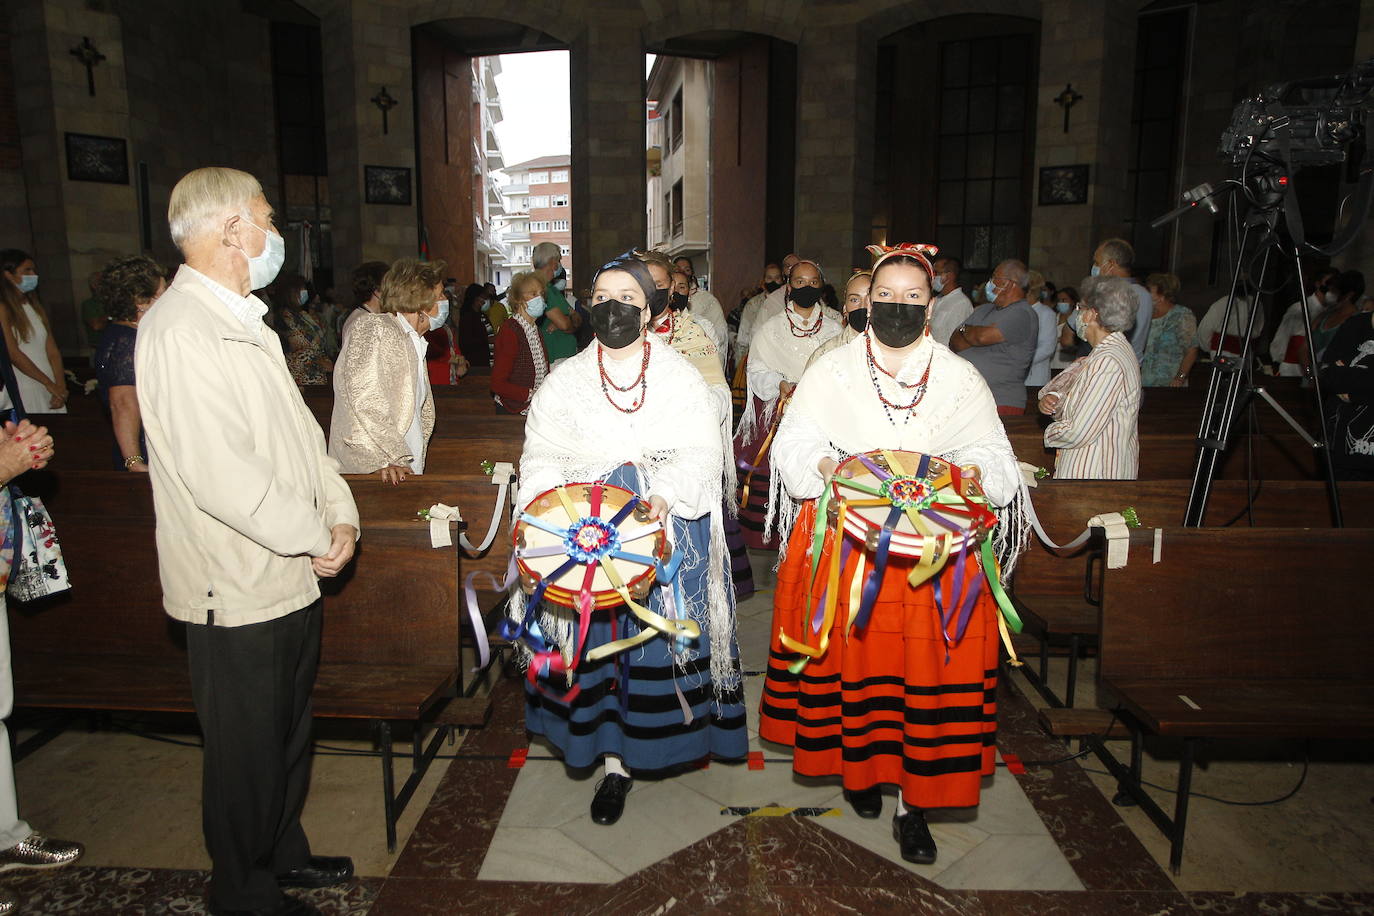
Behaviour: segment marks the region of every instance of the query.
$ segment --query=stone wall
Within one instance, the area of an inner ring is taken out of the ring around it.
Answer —
[[[32,234],[29,227],[28,201],[23,175],[22,152],[10,48],[11,37],[10,8],[14,3],[0,3],[0,225],[5,227],[0,247],[10,247],[28,250],[32,248]]]

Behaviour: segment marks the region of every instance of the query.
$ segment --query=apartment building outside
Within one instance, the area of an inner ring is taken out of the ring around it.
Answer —
[[[711,251],[710,172],[711,136],[711,65],[709,61],[661,55],[656,58],[648,79],[646,139],[647,145],[647,224],[650,245],[668,253],[670,257],[690,257],[702,286],[709,286]]]
[[[508,166],[505,170],[510,182],[502,187],[504,196],[503,243],[509,251],[503,265],[505,276],[499,283],[507,283],[513,274],[530,269],[533,248],[543,242],[553,242],[559,245],[563,255],[563,264],[569,273],[568,282],[572,284],[571,241],[571,156],[564,154],[541,157]]]

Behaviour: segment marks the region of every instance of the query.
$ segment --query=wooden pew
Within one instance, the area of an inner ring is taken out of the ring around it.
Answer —
[[[1038,645],[1039,669],[1023,668],[1026,676],[1051,706],[1074,706],[1077,665],[1081,653],[1096,646],[1102,569],[1099,543],[1093,542],[1071,557],[1060,557],[1034,538],[1016,568],[1011,594],[1024,624],[1023,634]],[[1036,514],[1051,537],[1062,544],[1082,530],[1092,516],[1134,508],[1143,526],[1148,528],[1178,525],[1182,521],[1191,481],[1046,481],[1031,491]],[[1331,524],[1324,481],[1265,481],[1253,488],[1244,480],[1215,481],[1205,520],[1208,524],[1246,526],[1249,517],[1260,527],[1322,526]],[[1351,527],[1374,527],[1374,483],[1344,482],[1340,487],[1346,524]],[[1045,684],[1051,648],[1064,648],[1068,654],[1068,679],[1062,699]],[[1255,495],[1247,517],[1247,496]]]
[[[1194,761],[1199,741],[1207,739],[1283,738],[1360,739],[1374,737],[1374,677],[1368,659],[1367,594],[1362,573],[1374,552],[1374,529],[1257,528],[1253,529],[1171,529],[1153,530],[1132,532],[1128,566],[1104,572],[1098,682],[1120,702],[1116,711],[1099,717],[1124,719],[1133,734],[1129,764],[1120,763],[1096,735],[1087,742],[1120,783],[1121,791],[1135,800],[1171,842],[1170,865],[1176,874],[1181,866]],[[1141,740],[1146,733],[1181,739],[1177,799],[1171,817],[1150,797],[1141,783]],[[1046,713],[1052,729],[1057,710]],[[1308,558],[1321,557],[1319,568]]]
[[[451,726],[484,724],[487,701],[463,699],[459,567],[504,573],[510,543],[506,534],[481,561],[456,561],[454,549],[431,549],[427,525],[415,513],[437,502],[459,505],[479,538],[491,517],[496,490],[488,477],[479,474],[462,477],[424,476],[394,487],[374,478],[348,479],[361,513],[363,532],[356,558],[339,578],[322,583],[326,595],[320,668],[313,696],[315,715],[326,718],[370,720],[379,733],[389,849],[395,846],[395,823]],[[192,712],[183,627],[163,613],[157,564],[151,491],[147,476],[126,473],[65,471],[52,477],[45,499],[56,520],[72,585],[71,591],[36,606],[10,605],[16,705],[38,708]],[[394,791],[391,727],[397,721],[413,728],[413,769],[399,791]],[[426,729],[435,729],[427,748],[421,745]],[[500,597],[487,592],[488,605]]]

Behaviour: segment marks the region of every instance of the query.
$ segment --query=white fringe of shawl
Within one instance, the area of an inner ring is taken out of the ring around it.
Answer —
[[[742,674],[731,653],[735,638],[735,611],[731,586],[727,585],[729,558],[723,527],[725,496],[720,491],[721,481],[717,478],[711,504],[707,586],[704,594],[682,594],[686,608],[676,608],[678,616],[685,614],[709,633],[710,672],[716,697],[739,686]],[[527,471],[530,464],[555,464],[560,470],[561,479],[567,482],[603,480],[625,462],[619,461],[597,465],[576,461],[565,455],[543,455],[528,449],[522,459],[522,470]],[[576,616],[573,610],[544,601],[536,619],[547,642],[558,645],[566,660],[570,661],[576,638]],[[523,620],[526,610],[526,596],[516,582],[509,591],[508,616],[518,622]],[[682,566],[697,566],[700,561],[699,552],[688,544],[678,544],[671,523],[666,530],[674,551],[686,551]],[[676,460],[689,467],[700,467],[709,461],[709,455],[692,456],[692,449],[683,449]],[[674,662],[679,670],[700,656],[700,649],[690,647],[674,654]],[[518,648],[518,663],[525,669],[531,660],[531,653],[522,643]],[[636,465],[641,481],[653,479],[644,466]],[[518,516],[524,506],[517,506],[513,518]],[[646,465],[653,466],[654,458],[647,458]],[[643,648],[634,651],[643,656]]]

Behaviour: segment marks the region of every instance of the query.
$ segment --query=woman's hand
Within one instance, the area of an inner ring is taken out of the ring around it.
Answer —
[[[45,386],[50,394],[50,398],[49,409],[57,409],[63,406],[68,399],[69,395],[67,387],[58,381],[49,385]]]
[[[838,463],[833,457],[825,456],[818,461],[817,468],[820,475],[823,479],[828,481],[834,474],[838,467]]]
[[[1169,387],[1187,387],[1187,378],[1174,377],[1170,382]]]
[[[784,380],[779,383],[779,393],[781,398],[786,398],[790,397],[796,387],[796,383]]]
[[[1047,394],[1039,399],[1039,409],[1044,414],[1052,416],[1058,408],[1060,401],[1060,396],[1056,394]]]
[[[391,465],[381,469],[379,475],[384,482],[390,483],[394,486],[405,480],[410,472],[410,468],[400,465]]]
[[[54,455],[54,444],[45,427],[35,427],[27,419],[18,423],[5,422],[3,441],[0,441],[0,484],[5,483],[31,469],[40,469],[46,466]]]
[[[651,519],[656,520],[666,526],[668,522],[667,518],[668,512],[668,507],[666,502],[661,496],[651,495],[648,500]]]

